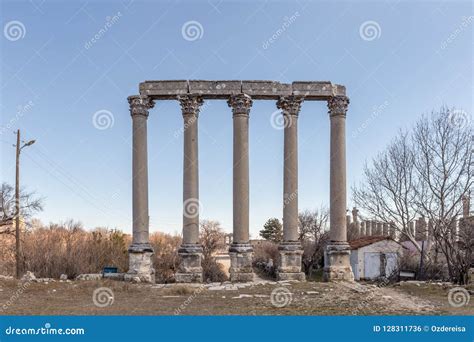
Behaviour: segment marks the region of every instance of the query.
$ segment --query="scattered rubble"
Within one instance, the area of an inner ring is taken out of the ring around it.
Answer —
[[[75,279],[78,280],[98,280],[102,279],[102,274],[98,273],[94,273],[96,274],[82,274],[78,275]]]

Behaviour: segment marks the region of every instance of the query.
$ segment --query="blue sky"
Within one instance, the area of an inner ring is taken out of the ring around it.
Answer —
[[[473,74],[473,10],[471,1],[372,1],[321,2],[285,1],[274,2],[238,1],[3,1],[0,13],[3,34],[0,38],[1,68],[0,112],[1,180],[14,184],[14,129],[21,128],[24,139],[36,139],[37,143],[22,152],[22,185],[44,197],[45,209],[37,216],[46,223],[71,218],[82,221],[86,227],[105,226],[131,232],[131,124],[126,97],[137,93],[139,81],[155,79],[257,79],[290,82],[296,80],[326,80],[346,85],[351,102],[347,117],[347,143],[348,187],[360,181],[364,161],[376,155],[400,129],[410,127],[419,116],[445,104],[472,114]],[[182,219],[182,138],[174,135],[183,125],[177,101],[157,102],[148,119],[150,231],[180,232]],[[218,219],[227,231],[232,231],[232,114],[225,101],[212,101],[205,106],[199,120],[201,218]],[[270,117],[276,109],[274,101],[255,101],[250,114],[250,229],[254,238],[268,217],[282,217],[282,191],[283,131],[272,127]],[[329,120],[324,102],[305,102],[300,113],[299,140],[299,209],[312,209],[329,202]],[[198,23],[198,36],[183,36],[182,27],[191,20]],[[93,119],[96,112],[108,115],[111,120],[104,128]],[[110,27],[101,33],[108,21]],[[95,35],[100,37],[88,45]]]

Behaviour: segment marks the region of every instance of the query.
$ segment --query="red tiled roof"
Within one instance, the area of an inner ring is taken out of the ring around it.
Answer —
[[[366,236],[368,237],[364,237],[353,240],[348,242],[350,246],[351,249],[358,249],[365,246],[381,241],[386,240],[393,240],[388,236]]]

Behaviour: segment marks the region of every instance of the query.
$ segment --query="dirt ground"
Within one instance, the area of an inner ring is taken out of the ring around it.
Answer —
[[[156,285],[134,284],[109,280],[95,281],[57,281],[45,283],[21,283],[14,280],[1,279],[0,284],[0,315],[7,315],[403,315],[474,315],[474,298],[468,305],[457,308],[449,305],[448,300],[449,285],[422,283],[405,283],[379,287],[373,284],[308,282],[302,283],[289,283],[263,282],[251,285],[213,284],[205,286],[173,285]],[[96,294],[94,303],[94,290]]]

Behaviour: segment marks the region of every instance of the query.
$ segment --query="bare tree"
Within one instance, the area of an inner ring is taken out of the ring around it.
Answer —
[[[227,277],[220,264],[216,262],[214,255],[217,251],[225,247],[225,235],[218,221],[206,220],[202,220],[200,223],[200,239],[203,249],[203,261],[202,259],[203,276],[205,281],[214,281],[219,282],[227,280]]]
[[[324,253],[324,248],[328,240],[328,222],[329,212],[327,208],[323,207],[312,211],[308,210],[299,213],[299,238],[303,247],[303,257],[302,261],[305,272],[309,274],[316,268],[322,264]]]
[[[413,243],[416,248],[421,252],[421,247],[416,241],[414,232],[409,229],[410,223],[415,220],[417,213],[416,200],[416,188],[418,184],[418,179],[415,167],[413,149],[411,146],[411,140],[407,132],[400,131],[395,138],[384,151],[377,155],[372,161],[370,165],[366,164],[364,168],[364,182],[358,187],[352,188],[355,205],[364,211],[367,215],[385,223],[391,224],[394,229]]]
[[[420,177],[420,184],[416,192],[417,205],[419,209],[432,223],[432,232],[438,248],[442,251],[447,263],[449,275],[452,281],[463,282],[470,266],[471,260],[472,244],[464,244],[468,249],[460,248],[461,231],[457,226],[458,219],[462,211],[463,198],[469,191],[473,184],[472,145],[472,130],[467,119],[467,113],[442,107],[438,112],[434,112],[429,116],[423,116],[417,123],[415,127],[413,137],[415,153],[415,167]]]
[[[15,192],[12,186],[4,182],[1,184],[0,195],[0,234],[10,234],[14,233],[13,225],[14,219],[17,215],[15,207]],[[20,190],[20,214],[23,219],[26,219],[35,213],[42,210],[42,200],[35,197],[34,193],[29,193],[23,190]]]
[[[309,210],[305,210],[299,213],[298,217],[299,223],[299,240],[304,241],[309,239],[312,240],[318,240],[322,234],[327,228],[329,213],[328,208],[322,207],[313,211]]]
[[[222,229],[218,221],[206,220],[202,220],[200,224],[200,241],[202,245],[203,249],[203,255],[205,259],[211,258],[214,253],[225,246],[225,234]]]

